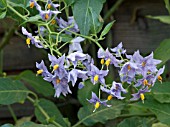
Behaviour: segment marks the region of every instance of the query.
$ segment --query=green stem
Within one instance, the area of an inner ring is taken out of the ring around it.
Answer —
[[[17,122],[17,118],[11,106],[9,105],[7,106],[12,116],[15,123]]]
[[[16,11],[13,7],[8,4],[7,3],[7,7],[17,15],[22,19],[26,21],[28,19]]]
[[[3,72],[3,50],[0,50],[0,74],[4,73]]]
[[[57,127],[63,127],[61,125],[56,122],[52,120],[51,121],[49,116],[45,111],[38,103],[38,99],[36,100],[32,99],[31,97],[27,96],[27,99],[34,104],[45,117],[47,121],[48,122],[49,122],[56,126]]]
[[[112,7],[106,14],[104,17],[104,21],[106,21],[115,11],[121,4],[124,0],[117,0],[117,1]]]
[[[66,42],[57,49],[59,50],[65,46],[66,45],[70,43],[69,41],[67,42]]]
[[[102,46],[100,45],[98,41],[88,36],[82,35],[69,30],[65,30],[77,36],[81,36],[82,37],[90,40],[95,43],[98,47],[103,49],[104,50]]]

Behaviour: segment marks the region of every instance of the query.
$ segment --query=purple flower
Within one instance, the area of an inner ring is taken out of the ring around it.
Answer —
[[[153,74],[150,74],[145,76],[141,79],[138,79],[135,85],[133,86],[138,87],[142,85],[143,87],[142,88],[146,87],[147,85],[149,87],[154,85],[155,81],[154,83],[153,81],[155,77]]]
[[[61,6],[59,4],[55,4],[50,0],[48,0],[47,4],[47,8],[50,9],[51,9],[52,6],[55,10],[57,10],[57,7]]]
[[[159,82],[160,81],[162,84],[162,77],[160,75],[164,72],[165,66],[163,66],[163,67],[159,69],[154,79],[153,78],[153,83],[157,82],[156,81],[157,78]]]
[[[113,48],[111,48],[111,51],[115,53],[116,57],[121,57],[121,54],[125,54],[126,52],[126,50],[121,47],[123,47],[122,42],[120,43],[119,44],[117,47]]]
[[[114,80],[112,83],[112,87],[109,89],[105,88],[107,87],[102,87],[101,85],[101,90],[109,94],[110,95],[111,95],[118,98],[118,99],[122,99],[126,98],[121,96],[121,92],[126,93],[128,92],[123,88],[121,83],[116,83]]]
[[[67,56],[67,59],[73,63],[75,69],[76,65],[77,67],[77,62],[80,61],[82,61],[86,59],[87,55],[80,52],[74,52],[70,54]]]
[[[26,43],[28,46],[32,43],[33,44],[38,48],[43,48],[43,47],[39,39],[37,37],[39,36],[33,37],[32,34],[27,31],[23,26],[22,28],[22,33],[27,36]]]
[[[101,64],[104,64],[104,59],[106,62],[105,61],[106,66],[109,66],[110,64],[114,64],[115,67],[119,67],[119,64],[123,62],[122,61],[117,59],[109,52],[108,47],[105,52],[104,50],[100,48],[98,51],[98,58],[102,58],[103,62],[101,60]]]
[[[68,80],[67,75],[63,76],[63,78],[59,78],[56,73],[54,75],[50,74],[48,77],[44,77],[44,81],[45,80],[49,82],[52,82],[54,86],[55,92],[54,98],[55,97],[57,97],[55,96],[59,97],[61,93],[65,96],[67,95],[65,94],[72,93],[70,89],[68,84]]]
[[[86,59],[82,61],[82,64],[87,68],[84,70],[90,71],[91,69],[91,64],[94,64],[94,60],[92,59],[90,55],[87,54],[86,57]]]
[[[148,72],[155,73],[157,70],[156,65],[162,62],[160,61],[162,60],[159,60],[153,59],[153,51],[149,56],[143,57],[141,56],[139,52],[140,51],[136,51],[133,55],[131,61],[134,61],[138,66],[138,70],[143,76],[147,74]]]
[[[72,41],[71,39],[71,44],[69,44],[69,50],[68,54],[73,53],[71,52],[77,51],[82,52],[82,48],[81,47],[80,42],[84,41],[85,39],[81,37],[78,37],[74,38]]]
[[[45,10],[46,11],[42,10],[39,10],[40,14],[40,15],[44,21],[52,19],[51,18],[52,14],[56,15],[57,14],[62,12],[57,11]]]
[[[108,70],[99,70],[95,65],[91,64],[91,71],[88,72],[88,75],[91,76],[91,81],[94,85],[99,82],[100,82],[100,83],[105,85],[105,81],[104,77],[108,74]]]
[[[67,72],[66,71],[64,67],[64,65],[65,55],[62,56],[57,59],[55,56],[48,54],[48,57],[51,62],[51,66],[53,67],[53,71],[52,72],[56,73],[56,74],[59,78],[63,78]]]
[[[152,91],[150,89],[149,90],[147,86],[145,89],[141,89],[138,91],[139,92],[131,95],[134,97],[129,100],[138,100],[140,97],[141,99],[144,104],[144,100],[145,98],[144,93]]]
[[[70,82],[71,80],[73,88],[77,80],[77,78],[79,78],[83,79],[83,81],[87,79],[89,77],[86,76],[87,72],[88,71],[82,71],[77,69],[73,69],[69,72],[68,77],[68,82]]]
[[[41,6],[35,1],[37,0],[30,0],[30,8],[33,8],[35,6],[38,11],[41,10]]]
[[[45,65],[43,59],[40,64],[36,62],[36,66],[39,70],[37,72],[38,76],[40,74],[42,74],[43,77],[45,77],[49,75],[50,73],[48,71],[46,66]]]
[[[136,73],[136,71],[138,68],[136,64],[131,62],[126,62],[122,67],[120,71],[119,72],[120,77],[122,82],[129,82],[127,83],[131,84],[131,81],[135,79],[134,78]]]
[[[69,17],[68,18],[68,22],[64,21],[60,16],[60,19],[56,18],[56,20],[60,28],[63,29],[71,26],[73,27],[69,28],[70,31],[75,32],[79,32],[78,26],[76,22],[75,21],[73,16]],[[67,34],[72,34],[70,32],[66,31],[64,32]]]
[[[107,105],[107,102],[106,104],[107,100],[105,101],[101,101],[96,95],[93,91],[92,93],[92,98],[89,100],[87,99],[89,102],[94,104],[95,108],[93,112],[95,112],[96,108],[97,110],[101,104],[105,106],[110,107],[112,105]]]

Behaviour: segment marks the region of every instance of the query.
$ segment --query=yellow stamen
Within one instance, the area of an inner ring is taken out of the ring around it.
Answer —
[[[146,62],[142,62],[142,63],[143,68],[146,64]]]
[[[143,82],[144,85],[148,85],[148,81],[145,79]]]
[[[131,69],[131,66],[129,64],[128,66],[128,71],[132,70]]]
[[[26,44],[29,45],[30,45],[31,38],[27,38],[26,40]]]
[[[37,71],[37,75],[44,73],[43,72],[43,70],[41,69]]]
[[[34,6],[34,2],[30,2],[30,8],[33,8]]]
[[[101,59],[100,63],[103,65],[104,63],[104,59]]]
[[[94,81],[97,82],[99,77],[100,76],[96,75],[94,77]]]
[[[141,93],[140,96],[141,99],[144,104],[144,101],[145,97],[143,93]]]
[[[162,77],[160,75],[157,77],[160,82],[162,82]]]
[[[111,100],[113,96],[111,95],[110,94],[107,98],[107,100]]]
[[[47,14],[45,14],[45,19],[48,20],[49,19],[49,15]]]
[[[100,105],[101,104],[97,101],[95,105],[95,109],[98,109]]]
[[[52,20],[51,23],[53,25],[57,22],[54,20]]]
[[[108,66],[109,66],[111,61],[110,57],[108,60],[107,59],[105,63],[107,67]]]
[[[60,79],[56,79],[56,83],[59,84],[60,83]]]
[[[53,71],[57,70],[59,67],[59,65],[57,64],[53,66]]]
[[[51,8],[51,4],[48,4],[47,7],[49,10]]]

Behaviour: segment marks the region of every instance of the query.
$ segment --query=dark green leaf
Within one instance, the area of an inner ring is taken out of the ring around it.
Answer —
[[[3,124],[5,125],[1,125],[1,127],[15,127],[11,124]]]
[[[95,10],[94,12],[90,6],[89,10],[90,16],[92,23],[92,24],[90,28],[90,33],[97,34],[101,29],[103,25],[103,20],[100,15],[98,16],[95,12]]]
[[[101,38],[107,34],[110,30],[115,21],[115,20],[106,25],[101,34],[100,37]]]
[[[94,105],[92,104],[90,104],[81,108],[80,109],[78,113],[78,117],[81,122],[82,122],[87,126],[91,126],[96,123],[99,122],[103,123],[103,124],[108,120],[113,119],[117,117],[121,114],[121,110],[122,110],[125,104],[124,104],[119,101],[112,101],[112,106],[110,108],[101,106],[101,107],[94,112],[93,113],[94,107]]]
[[[73,38],[69,35],[64,34],[60,34],[59,36],[62,41],[63,42],[67,42],[72,40]],[[55,37],[56,39],[56,36]]]
[[[148,127],[147,124],[147,123],[149,120],[149,119],[138,117],[130,117],[132,118],[128,118],[124,119],[121,123],[119,123],[117,127]]]
[[[44,80],[43,79],[41,76],[37,76],[31,71],[28,70],[23,72],[16,78],[21,79],[27,82],[27,84],[28,82],[30,86],[33,87],[36,92],[41,94],[45,96],[54,96],[54,89],[50,83]]]
[[[7,3],[6,0],[0,0],[0,9],[3,9],[7,7]]]
[[[92,94],[92,91],[96,93],[97,95],[98,91],[99,84],[93,85],[90,80],[88,80],[84,82],[84,86],[85,84],[84,88],[78,90],[78,96],[77,96],[79,100],[79,101],[82,105],[86,105],[90,103],[86,100],[89,99],[90,99]]]
[[[40,100],[39,104],[48,115],[51,119],[52,120],[56,121],[58,123],[63,127],[66,127],[67,126],[64,120],[63,121],[63,117],[58,109],[54,103],[48,100],[44,99],[40,99]],[[44,116],[40,110],[36,107],[35,109],[35,113],[36,117],[41,123],[46,124],[47,124],[46,118]]]
[[[153,94],[153,97],[158,101],[161,103],[170,103],[170,82],[163,82],[162,84],[160,83],[156,83],[154,86],[152,90]]]
[[[157,117],[157,119],[161,122],[165,124],[170,125],[170,106],[169,102],[168,104],[162,104],[157,101],[150,95],[148,95],[147,97],[146,95],[146,99],[144,103],[144,104],[141,102],[135,103],[137,104],[132,104],[132,106],[138,106],[142,107],[147,108],[153,112]]]
[[[148,15],[147,18],[155,19],[158,20],[163,23],[170,24],[170,16],[163,16],[165,15],[161,16],[152,16]]]
[[[15,80],[17,81],[10,80],[12,79],[4,78],[0,78],[0,104],[9,105],[7,104],[12,104],[18,102],[19,102],[23,103],[27,96],[30,91],[26,89],[26,88],[22,82]]]
[[[154,58],[162,60],[162,64],[161,62],[160,66],[164,64],[164,63],[170,59],[170,54],[169,56],[170,52],[170,39],[167,39],[163,40],[160,44],[160,45],[154,52]]]
[[[74,3],[73,8],[73,14],[75,18],[77,24],[78,24],[80,31],[80,33],[84,35],[88,35],[90,30],[91,30],[92,34],[96,34],[94,32],[94,27],[98,26],[98,23],[93,22],[99,20],[99,16],[103,6],[103,2],[105,1],[101,0],[94,0],[96,1],[88,0],[78,0]],[[77,11],[78,10],[80,11]]]
[[[31,122],[26,122],[24,123],[20,126],[18,127],[55,127],[57,126],[51,125],[47,125],[39,124]]]
[[[166,9],[167,9],[169,13],[170,15],[170,7],[169,0],[164,0]]]
[[[65,0],[65,2],[68,6],[69,5],[73,4],[76,0]]]

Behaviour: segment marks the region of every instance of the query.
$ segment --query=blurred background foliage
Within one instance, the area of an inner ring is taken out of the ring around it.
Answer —
[[[46,82],[40,77],[35,77],[35,62],[39,61],[42,59],[47,59],[48,50],[37,49],[33,46],[29,49],[25,44],[25,38],[21,33],[21,26],[27,26],[31,32],[36,31],[36,26],[34,25],[39,19],[37,11],[29,9],[29,0],[0,0],[0,51],[0,104],[0,124],[3,127],[8,127],[19,126],[26,127],[30,126],[35,127],[44,127],[47,123],[49,127],[53,127],[57,122],[61,126],[65,127],[73,125],[74,127],[78,126],[83,127],[87,126],[106,127],[111,127],[115,126],[120,127],[166,127],[170,126],[170,82],[170,69],[169,65],[170,53],[170,37],[169,33],[170,29],[170,7],[169,0],[145,0],[141,1],[129,0],[101,0],[98,2],[87,0],[64,0],[61,6],[67,5],[66,14],[61,16],[65,17],[68,15],[74,15],[79,26],[83,26],[80,29],[81,34],[88,35],[91,33],[95,33],[101,36],[101,32],[108,23],[114,21],[113,26],[109,28],[110,30],[106,36],[105,34],[105,40],[101,41],[100,43],[104,48],[116,46],[121,41],[129,54],[139,49],[142,53],[146,55],[152,51],[154,52],[154,58],[163,60],[159,67],[161,67],[164,63],[167,67],[163,76],[163,84],[157,83],[154,87],[151,93],[146,96],[146,100],[144,104],[140,102],[130,103],[126,101],[111,100],[112,108],[107,108],[103,107],[94,113],[92,113],[93,107],[85,99],[91,97],[91,91],[97,92],[98,85],[93,85],[88,81],[85,83],[89,85],[82,90],[72,89],[73,94],[65,98],[61,97],[57,99],[53,97],[54,91],[50,83]],[[95,17],[95,24],[89,19],[90,23],[85,27],[81,24],[84,20],[83,9],[84,9],[87,1],[91,1],[90,8],[94,10],[89,11],[88,18],[93,18],[90,12],[94,12],[99,17]],[[83,45],[83,50],[91,55],[94,59],[96,64],[100,66],[96,56],[98,48],[94,43],[85,42]],[[110,67],[109,77],[108,77],[106,82],[110,83],[114,80],[119,81],[115,68]],[[37,103],[33,98],[40,98]],[[28,14],[32,16],[25,20]],[[22,16],[16,14],[15,11],[19,12]],[[63,52],[67,51],[69,49],[65,48]],[[63,37],[63,39],[68,39],[68,37]],[[14,89],[14,93],[10,91]],[[42,113],[42,110],[47,113]],[[9,3],[12,7],[8,6]]]

